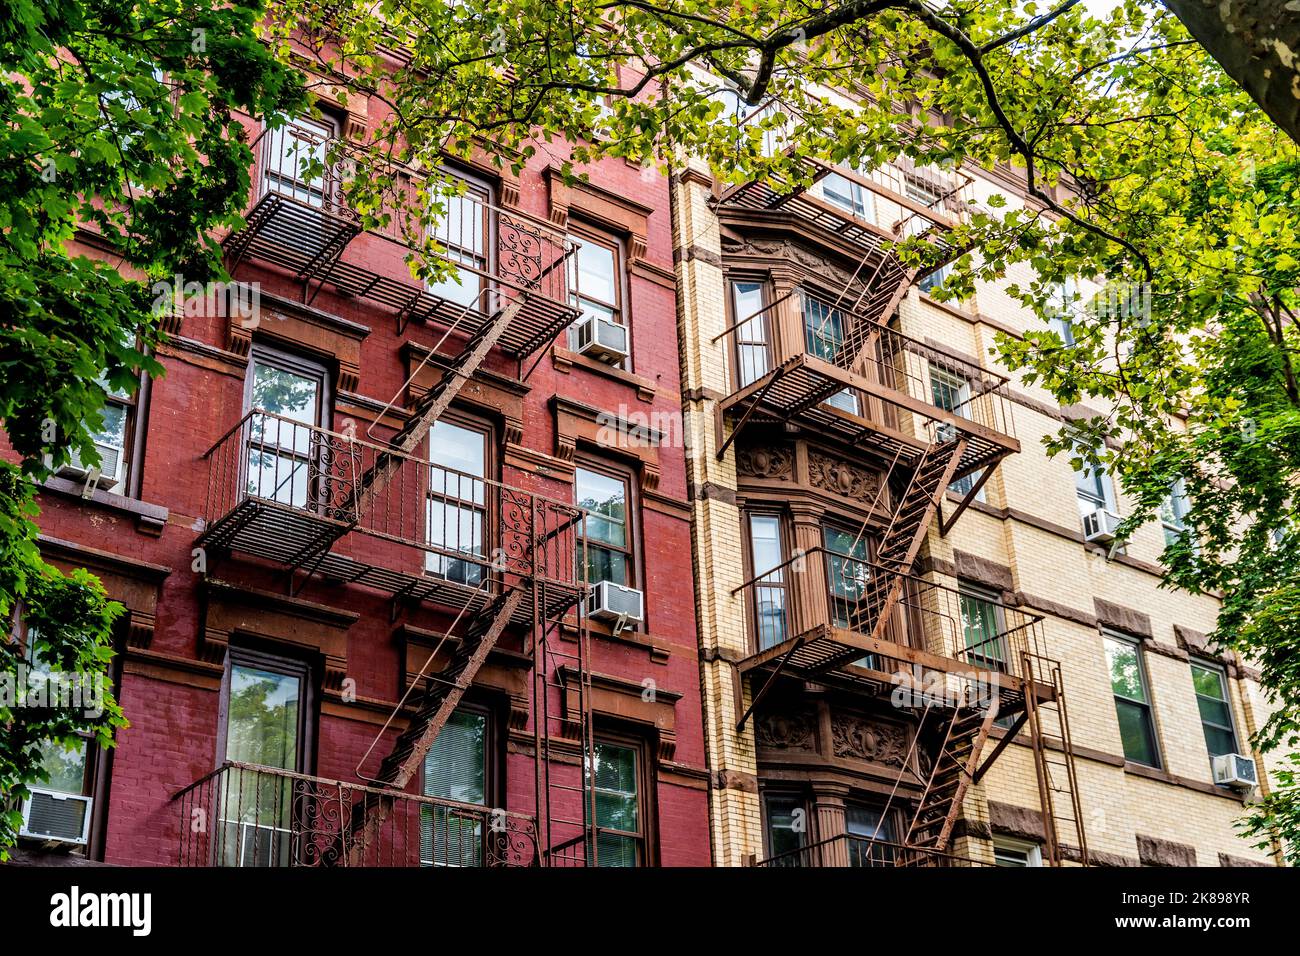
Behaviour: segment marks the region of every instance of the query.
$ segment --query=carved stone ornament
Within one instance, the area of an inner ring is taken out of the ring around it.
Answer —
[[[745,238],[737,242],[729,242],[724,251],[731,254],[753,257],[780,258],[822,279],[838,289],[848,287],[847,291],[855,297],[861,290],[861,282],[854,274],[828,259],[798,244],[779,239],[757,238]]]
[[[742,448],[737,451],[737,469],[739,474],[751,477],[787,480],[791,478],[793,469],[793,455],[791,449],[781,446],[772,447]]]
[[[878,473],[856,467],[839,459],[814,452],[809,455],[809,481],[814,487],[831,492],[842,497],[870,503],[878,494],[880,481]]]
[[[765,714],[759,717],[756,724],[756,742],[759,747],[770,749],[815,751],[816,747],[815,740],[815,719],[813,714],[808,712]]]
[[[833,750],[834,756],[854,758],[892,766],[903,766],[908,750],[907,730],[899,725],[872,720],[851,714],[834,713],[831,721]]]

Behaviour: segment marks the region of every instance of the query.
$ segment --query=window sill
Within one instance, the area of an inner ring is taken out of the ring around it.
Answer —
[[[610,626],[596,621],[588,621],[588,627],[592,636],[603,640],[644,649],[648,652],[651,662],[664,664],[669,660],[670,652],[668,644],[641,630],[624,630],[616,636]],[[576,629],[566,623],[563,628],[563,634],[568,640],[576,639]]]
[[[647,379],[592,359],[557,345],[552,348],[553,362],[557,371],[567,373],[576,367],[635,388],[639,399],[648,403],[654,400],[656,393],[655,385]]]
[[[82,498],[82,483],[54,476],[45,480],[41,485],[45,490],[80,500],[135,517],[137,531],[156,537],[160,536],[169,516],[167,508],[99,489],[95,490],[89,498]]]

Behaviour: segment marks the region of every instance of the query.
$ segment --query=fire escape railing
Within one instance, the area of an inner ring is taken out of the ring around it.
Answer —
[[[203,455],[209,466],[208,500],[199,545],[258,556],[345,583],[356,583],[415,599],[430,598],[458,606],[467,600],[484,602],[503,588],[542,585],[549,601],[572,606],[586,589],[576,562],[586,512],[578,506],[439,465],[427,459],[260,410],[252,410]],[[363,487],[377,460],[402,459],[383,483]],[[548,614],[564,610],[547,606]]]
[[[269,867],[536,866],[539,862],[536,821],[527,815],[439,798],[385,790],[268,767],[230,761],[177,792],[171,799],[179,814],[178,865],[185,867],[234,866]],[[365,854],[358,859],[349,852],[357,842],[353,832],[355,807],[379,795],[392,805],[379,833],[364,843]]]
[[[1026,672],[1025,655],[1043,655],[1042,617],[985,596],[968,593],[913,574],[896,571],[819,547],[799,552],[786,561],[751,578],[732,592],[742,600],[748,618],[753,654],[740,664],[742,671],[783,667],[784,673],[811,679],[831,673],[840,678],[866,677],[867,672],[891,676],[901,671],[968,673],[992,682],[1011,677],[1010,689],[1018,696],[1025,680],[1037,677]],[[867,639],[877,628],[879,611],[891,586],[901,579],[904,589],[883,630],[884,639],[872,642]]]
[[[749,423],[770,422],[793,423],[839,439],[855,447],[868,447],[890,456],[901,447],[907,457],[917,455],[927,444],[944,442],[959,432],[969,437],[968,446],[954,476],[959,478],[985,467],[1017,449],[1008,378],[844,307],[828,304],[799,290],[726,329],[717,339],[744,335],[749,322],[768,321],[783,308],[795,311],[784,323],[785,339],[777,350],[771,344],[748,363],[748,380],[722,402],[722,408],[736,423],[719,450],[720,457]],[[797,333],[799,342],[787,341]]]
[[[756,862],[756,866],[770,868],[913,868],[993,866],[997,864],[964,856],[851,834],[840,834],[790,850]]]
[[[565,233],[526,213],[496,205],[483,193],[469,191],[440,199],[446,210],[430,222],[418,210],[430,208],[426,175],[380,160],[393,177],[380,196],[367,198],[377,206],[364,231],[362,218],[348,204],[343,187],[356,173],[363,148],[296,129],[289,148],[286,136],[265,135],[245,225],[223,240],[232,271],[253,258],[284,268],[305,284],[312,300],[327,283],[343,295],[366,299],[395,313],[400,332],[410,321],[434,321],[470,335],[518,299],[526,300],[498,344],[511,357],[522,358],[545,346],[580,314],[571,297],[569,264],[575,245]],[[433,253],[455,278],[414,279],[407,261],[413,249],[427,249],[431,240]],[[390,252],[374,248],[362,256],[347,252],[361,234],[392,247]]]

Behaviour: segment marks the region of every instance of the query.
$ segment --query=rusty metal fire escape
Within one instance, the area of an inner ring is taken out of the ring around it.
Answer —
[[[888,165],[866,173],[799,159],[787,150],[800,175],[761,177],[724,191],[716,202],[723,219],[748,228],[792,216],[832,235],[859,258],[859,265],[834,301],[814,302],[799,288],[735,322],[713,340],[731,339],[736,368],[747,372],[719,407],[718,459],[748,430],[762,427],[818,435],[877,462],[883,474],[877,499],[850,552],[874,542],[870,560],[821,548],[802,551],[778,567],[760,570],[734,593],[746,594],[759,645],[738,671],[754,680],[748,708],[737,695],[741,729],[782,675],[879,694],[890,693],[900,672],[942,674],[952,694],[924,702],[909,758],[893,788],[896,794],[906,781],[911,804],[902,849],[889,855],[894,865],[936,865],[947,851],[967,793],[1022,728],[1027,728],[1038,774],[1047,836],[1044,856],[1055,865],[1070,851],[1086,863],[1087,854],[1059,665],[1042,655],[1038,616],[1003,608],[997,634],[984,634],[969,621],[960,592],[915,575],[916,562],[935,517],[943,535],[969,506],[1002,458],[1020,449],[1012,431],[1005,378],[891,327],[892,315],[920,273],[898,259],[896,243],[916,239],[927,252],[925,269],[932,272],[964,252],[951,238],[966,206],[959,194],[970,180]],[[786,578],[810,565],[814,578],[825,578],[820,606],[791,610],[784,601]],[[773,360],[740,362],[740,342],[775,344],[757,325],[774,317],[786,333]],[[874,219],[832,200],[828,177],[836,177],[837,193],[873,197]],[[1011,726],[993,748],[987,746],[999,717]],[[788,341],[801,317],[806,340]],[[945,517],[944,501],[956,489],[960,498]],[[887,515],[882,527],[870,527],[880,511]]]
[[[384,730],[405,711],[409,720],[372,776],[367,781],[323,857],[355,866],[375,857],[395,802],[421,773],[425,757],[499,639],[513,625],[524,628],[534,664],[533,724],[536,760],[537,862],[546,865],[594,861],[594,806],[587,772],[593,755],[585,569],[581,551],[586,520],[582,509],[474,476],[460,475],[417,455],[432,429],[495,347],[520,362],[549,343],[579,315],[565,287],[572,241],[522,214],[492,207],[481,197],[455,197],[434,236],[464,286],[478,284],[477,295],[383,273],[383,258],[345,255],[354,240],[403,248],[398,234],[361,232],[339,189],[345,159],[330,160],[327,144],[308,144],[326,158],[324,174],[311,177],[281,161],[287,150],[268,145],[263,157],[263,194],[249,214],[246,228],[225,240],[232,271],[248,258],[289,270],[312,298],[326,284],[395,311],[400,331],[416,320],[443,327],[442,338],[426,358],[444,369],[439,380],[410,406],[405,423],[388,439],[361,440],[254,409],[210,451],[210,515],[198,544],[221,553],[239,551],[283,564],[290,574],[385,590],[397,601],[424,601],[459,612],[443,640],[456,643],[443,669],[429,674],[437,649],[408,689]],[[433,540],[433,508],[464,514],[495,509],[500,545],[489,555],[486,540]],[[578,756],[576,773],[552,772],[561,750]],[[458,337],[465,338],[457,354],[444,358],[437,348]]]

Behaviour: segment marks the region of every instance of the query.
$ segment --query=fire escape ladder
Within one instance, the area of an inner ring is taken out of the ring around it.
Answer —
[[[377,776],[377,783],[401,792],[421,770],[425,758],[441,730],[462,699],[485,660],[526,595],[525,589],[515,588],[498,597],[473,619],[444,670],[428,678],[429,685],[418,711],[411,719],[409,726],[396,740],[392,751],[384,758]],[[346,854],[349,864],[359,863],[364,857],[368,845],[378,832],[392,803],[390,798],[375,793],[354,807],[352,825],[353,841]]]
[[[1067,847],[1076,854],[1081,865],[1089,865],[1089,855],[1077,780],[1072,742],[1059,662],[1026,651],[1022,654],[1026,678],[1025,702],[1028,727],[1038,781],[1042,815],[1045,822],[1045,849],[1049,865],[1062,866]],[[1040,699],[1038,685],[1045,685],[1047,693]]]
[[[960,815],[964,798],[979,764],[980,757],[998,713],[998,698],[996,694],[991,696],[986,707],[959,706],[954,709],[903,841],[905,858],[912,856],[908,849],[937,852],[946,850],[956,821]],[[904,865],[924,865],[931,856],[929,852],[922,852],[900,862]]]
[[[389,441],[399,455],[381,454],[376,456],[375,462],[359,479],[359,514],[366,514],[375,497],[404,460],[403,456],[414,452],[478,368],[527,301],[527,294],[520,294],[479,329],[466,343],[464,348],[446,368],[441,379],[422,396],[413,409],[407,422]]]
[[[903,593],[905,580],[903,575],[911,571],[939,503],[965,450],[966,439],[960,437],[940,445],[932,445],[921,457],[911,475],[906,489],[893,513],[877,550],[876,563],[892,572],[882,584],[884,593],[877,591],[872,602],[870,636],[878,640]]]

